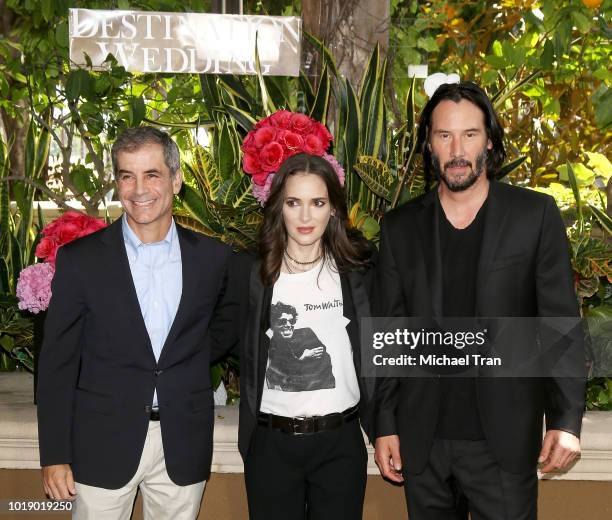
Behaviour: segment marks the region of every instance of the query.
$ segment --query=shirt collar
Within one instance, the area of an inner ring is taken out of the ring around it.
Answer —
[[[128,224],[127,219],[127,214],[124,213],[122,219],[122,230],[125,243],[136,251],[142,246],[150,245],[152,244],[146,244],[142,242]],[[170,227],[164,239],[158,242],[152,243],[153,244],[159,244],[164,243],[171,246],[174,245],[177,238],[177,232],[174,220],[173,218]]]

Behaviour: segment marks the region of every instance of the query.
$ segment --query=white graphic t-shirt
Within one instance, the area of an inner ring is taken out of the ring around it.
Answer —
[[[291,417],[322,415],[342,411],[358,403],[360,396],[349,337],[346,328],[349,321],[343,314],[343,303],[340,276],[327,262],[322,270],[320,263],[309,271],[295,274],[281,273],[274,286],[270,316],[271,329],[267,333],[270,338],[270,344],[261,407],[262,412]]]

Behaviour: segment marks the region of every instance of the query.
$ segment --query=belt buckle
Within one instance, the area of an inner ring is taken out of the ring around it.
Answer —
[[[292,423],[292,433],[295,435],[300,435],[312,433],[315,433],[315,425],[316,417],[311,417],[301,416],[299,417],[295,417]],[[298,427],[302,429],[302,431],[298,431]]]

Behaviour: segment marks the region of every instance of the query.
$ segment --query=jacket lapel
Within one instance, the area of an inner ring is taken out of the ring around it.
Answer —
[[[422,246],[423,256],[430,292],[433,316],[442,316],[442,269],[440,249],[439,228],[439,214],[440,208],[435,187],[425,195],[421,203],[422,207],[417,216],[418,227]]]
[[[167,346],[173,343],[178,333],[184,325],[189,316],[189,311],[197,296],[197,287],[198,289],[197,277],[202,267],[197,265],[198,254],[197,256],[195,239],[183,228],[177,224],[176,227],[181,255],[182,285],[181,295],[178,308],[174,319],[163,346],[158,363],[161,365],[168,351]]]
[[[485,218],[485,222],[480,251],[477,274],[476,299],[476,303],[477,315],[483,315],[481,311],[487,288],[487,276],[501,237],[510,212],[510,205],[502,198],[497,181],[491,181],[490,184]]]
[[[119,218],[107,228],[107,231],[101,240],[109,246],[107,258],[105,263],[109,272],[113,274],[121,291],[125,291],[126,295],[124,311],[127,317],[129,322],[134,324],[136,332],[140,337],[142,341],[148,348],[149,354],[155,359],[151,343],[141,311],[130,267],[124,240],[122,226],[122,222],[123,218]]]
[[[349,324],[349,335],[352,347],[354,363],[359,382],[362,382],[362,390],[365,394],[363,398],[365,402],[369,402],[373,397],[375,382],[374,378],[361,378],[361,325],[360,319],[365,318],[371,318],[371,311],[367,291],[364,285],[362,275],[354,272],[349,273],[340,275],[343,298],[343,307],[345,317],[353,321],[354,325],[352,328]],[[347,311],[351,306],[354,310],[354,315],[351,310]]]

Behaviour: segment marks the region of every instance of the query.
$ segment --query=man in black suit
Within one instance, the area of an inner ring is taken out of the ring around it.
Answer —
[[[145,519],[196,518],[203,490],[210,472],[214,412],[209,366],[211,360],[221,356],[233,343],[232,322],[238,310],[234,287],[239,285],[229,273],[233,260],[230,248],[217,241],[175,225],[172,215],[172,203],[182,184],[178,147],[167,134],[149,126],[126,130],[113,145],[112,156],[118,192],[125,214],[105,229],[59,248],[39,367],[38,408],[40,455],[45,492],[54,499],[75,500],[76,518],[107,519],[129,518],[138,487],[143,495]]]
[[[374,316],[401,317],[579,317],[564,225],[552,197],[495,181],[504,159],[503,130],[489,98],[476,84],[466,82],[442,85],[424,107],[419,125],[419,143],[427,176],[434,172],[438,181],[436,188],[384,216],[373,308]],[[580,453],[579,439],[584,402],[584,378],[469,378],[465,377],[380,378],[377,385],[376,460],[383,476],[395,482],[404,482],[410,520],[467,519],[468,511],[473,519],[535,519],[537,514],[537,463],[544,462],[543,472],[564,468]],[[545,414],[547,431],[542,443],[542,419]],[[571,349],[582,347],[579,337]]]

